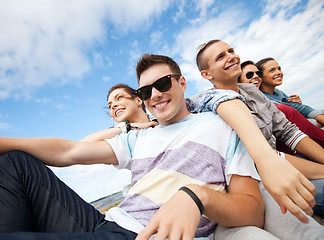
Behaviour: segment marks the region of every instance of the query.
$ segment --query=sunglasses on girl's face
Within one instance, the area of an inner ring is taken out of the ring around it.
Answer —
[[[171,74],[164,76],[155,81],[153,84],[141,87],[142,88],[137,89],[137,93],[141,100],[142,99],[144,101],[150,98],[152,94],[152,87],[153,87],[159,91],[161,92],[165,92],[169,90],[172,86],[171,77],[179,77],[178,75],[174,75]]]
[[[246,77],[247,79],[251,79],[254,75],[254,73],[256,73],[258,77],[262,78],[263,76],[263,72],[262,71],[258,71],[254,72],[251,71],[246,73]]]

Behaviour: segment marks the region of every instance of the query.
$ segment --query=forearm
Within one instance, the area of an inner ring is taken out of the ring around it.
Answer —
[[[324,178],[324,165],[319,163],[317,163],[304,159],[300,158],[287,154],[285,154],[285,158],[298,170],[307,178],[311,180],[316,179],[320,179]]]
[[[324,149],[318,144],[308,137],[305,137],[296,145],[295,150],[297,151],[304,156],[309,159],[319,163],[324,164]]]
[[[55,166],[66,166],[71,165],[64,160],[67,159],[66,154],[71,146],[72,141],[62,139],[50,138],[12,138],[0,137],[0,154],[11,151],[17,150],[26,152],[36,157],[44,163],[48,165]]]
[[[80,140],[80,142],[87,142],[100,141],[105,139],[109,139],[121,133],[122,132],[120,128],[118,127],[113,127],[115,128],[111,128],[96,132],[89,135]]]
[[[268,161],[272,161],[274,157],[277,158],[275,151],[271,147],[261,132],[256,123],[251,113],[247,107],[242,101],[238,100],[232,100],[221,103],[217,108],[217,112],[235,131],[238,135],[244,144],[250,155],[258,168],[263,166],[266,167]]]
[[[210,188],[193,185],[188,185],[188,187],[194,191],[199,198],[203,204],[205,209],[205,215],[210,219],[215,222],[224,226],[230,227],[249,226],[247,225],[256,226],[262,228],[264,223],[264,209],[263,202],[262,198],[258,198],[252,195],[247,194],[243,193],[224,193],[210,189]]]

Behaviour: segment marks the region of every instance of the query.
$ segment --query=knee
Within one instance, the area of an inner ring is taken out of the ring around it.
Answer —
[[[31,155],[25,152],[19,151],[11,151],[4,154],[0,155],[0,161],[1,169],[5,169],[10,166],[15,166],[13,167],[17,170],[20,169],[24,169],[28,166],[26,165],[31,165],[35,166],[35,164],[37,164],[41,163],[40,161]]]
[[[293,114],[293,113],[298,110],[296,110],[293,108],[287,105],[283,104],[280,104],[276,105],[277,108],[285,114]]]

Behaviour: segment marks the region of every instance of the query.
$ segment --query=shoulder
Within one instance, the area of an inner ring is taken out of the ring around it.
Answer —
[[[266,99],[266,98],[262,92],[253,84],[247,83],[239,83],[238,85],[240,90],[242,93],[242,94],[246,93],[247,94],[251,97],[253,98]]]

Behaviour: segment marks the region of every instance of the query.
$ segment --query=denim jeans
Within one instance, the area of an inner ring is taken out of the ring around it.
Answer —
[[[135,239],[137,234],[123,229],[114,223],[105,221],[103,214],[96,210],[93,206],[86,202],[71,189],[56,177],[54,173],[39,160],[28,154],[17,151],[13,151],[0,156],[0,240],[8,240],[19,239],[23,240],[36,239],[52,240],[56,239],[76,240],[103,239],[107,240],[111,239]]]
[[[316,204],[314,208],[313,207],[314,215],[316,215],[324,217],[324,179],[317,179],[315,180],[311,180],[312,184],[314,185],[316,189],[316,194],[315,196]]]

